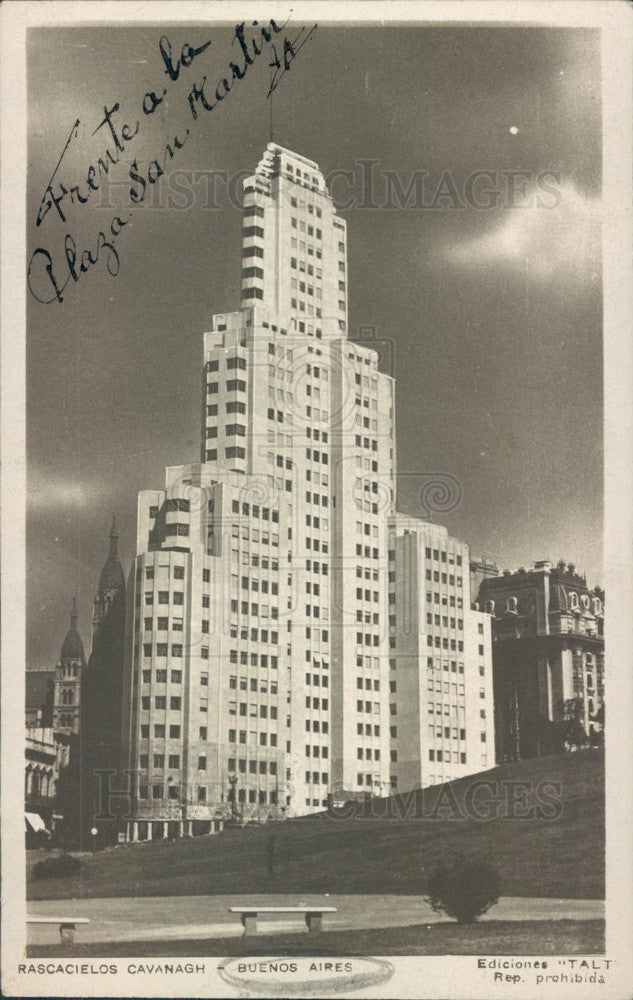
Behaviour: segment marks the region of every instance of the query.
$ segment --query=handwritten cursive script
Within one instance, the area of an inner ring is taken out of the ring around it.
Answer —
[[[170,137],[142,170],[137,158],[132,161],[128,174],[128,205],[99,230],[86,246],[79,249],[72,233],[64,233],[62,255],[57,255],[44,246],[37,246],[29,260],[27,278],[30,293],[40,304],[63,303],[65,290],[102,262],[110,276],[115,277],[120,271],[120,257],[117,242],[135,207],[144,201],[148,189],[157,183],[169,164],[184,147],[200,117],[199,111],[212,112],[265,54],[269,56],[268,66],[273,72],[266,97],[270,97],[317,26],[302,29],[291,38],[287,32],[287,22],[280,26],[271,18],[265,25],[254,20],[248,28],[244,21],[236,26],[231,43],[238,52],[228,63],[228,68],[215,84],[209,82],[209,74],[203,74],[191,87],[185,98],[189,122]],[[79,178],[69,179],[66,169],[68,151],[81,152],[82,124],[79,118],[74,121],[38,207],[35,225],[38,229],[54,220],[66,224],[70,213],[88,205],[143,130],[143,124],[165,101],[169,85],[179,80],[182,73],[212,46],[211,39],[198,46],[185,42],[177,56],[167,36],[163,34],[157,46],[169,84],[146,92],[140,102],[140,112],[131,122],[126,120],[119,101],[104,105],[101,119],[90,135],[107,135],[107,143]]]

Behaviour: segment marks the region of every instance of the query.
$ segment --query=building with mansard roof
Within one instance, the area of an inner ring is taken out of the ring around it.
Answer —
[[[548,753],[556,749],[555,728],[571,723],[580,725],[590,741],[598,740],[602,729],[604,694],[604,592],[598,587],[591,588],[573,564],[560,561],[555,567],[549,561],[538,561],[530,568],[483,579],[479,588],[478,607],[492,616],[495,722],[498,760],[502,761]]]

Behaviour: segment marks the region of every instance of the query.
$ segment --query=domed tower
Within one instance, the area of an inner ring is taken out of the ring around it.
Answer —
[[[103,804],[100,799],[103,782],[109,779],[97,777],[97,772],[111,772],[110,785],[114,789],[119,783],[115,775],[118,769],[121,721],[121,698],[125,621],[125,577],[118,553],[118,535],[114,516],[109,536],[109,553],[100,575],[98,590],[94,600],[92,648],[82,685],[81,753],[82,761],[82,840],[88,842],[86,835],[94,825],[99,831],[98,841],[107,842],[116,839],[116,827],[113,820],[100,820]]]
[[[73,598],[70,625],[61,648],[60,656],[55,672],[53,712],[53,729],[63,733],[79,733],[80,724],[81,691],[82,677],[85,666],[84,646],[77,627],[77,611],[76,598]]]
[[[93,630],[93,652],[94,654],[95,638],[103,624],[107,622],[120,603],[125,603],[125,579],[123,569],[118,556],[118,533],[116,527],[116,519],[113,515],[111,528],[109,534],[109,554],[101,572],[98,591],[94,601]]]

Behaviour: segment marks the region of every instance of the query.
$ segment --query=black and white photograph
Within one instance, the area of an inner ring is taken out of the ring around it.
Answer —
[[[140,4],[8,4],[3,23],[3,57],[20,20],[23,78],[5,76],[3,166],[14,169],[8,144],[24,134],[21,195],[3,182],[3,263],[20,294],[4,300],[3,688],[3,910],[3,990],[7,996],[85,996],[624,997],[631,904],[617,896],[631,875],[630,800],[625,784],[631,747],[630,316],[626,314],[629,244],[611,269],[613,243],[632,204],[606,198],[626,161],[630,121],[613,113],[605,80],[629,80],[630,55],[605,43],[631,34],[630,7],[615,3],[469,5],[340,4]],[[6,107],[13,86],[23,88],[24,116]],[[604,154],[619,134],[622,159]]]

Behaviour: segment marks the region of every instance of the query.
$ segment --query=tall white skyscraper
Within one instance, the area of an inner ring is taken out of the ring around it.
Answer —
[[[338,216],[318,166],[271,142],[244,190],[241,310],[216,316],[204,338],[202,437],[200,463],[167,469],[164,489],[139,495],[137,549],[128,600],[122,763],[134,776],[129,838],[140,838],[206,832],[223,819],[307,814],[353,796],[387,794],[391,785],[390,703],[389,572],[389,520],[395,512],[394,379],[378,371],[376,351],[347,340],[347,278],[346,225]]]

